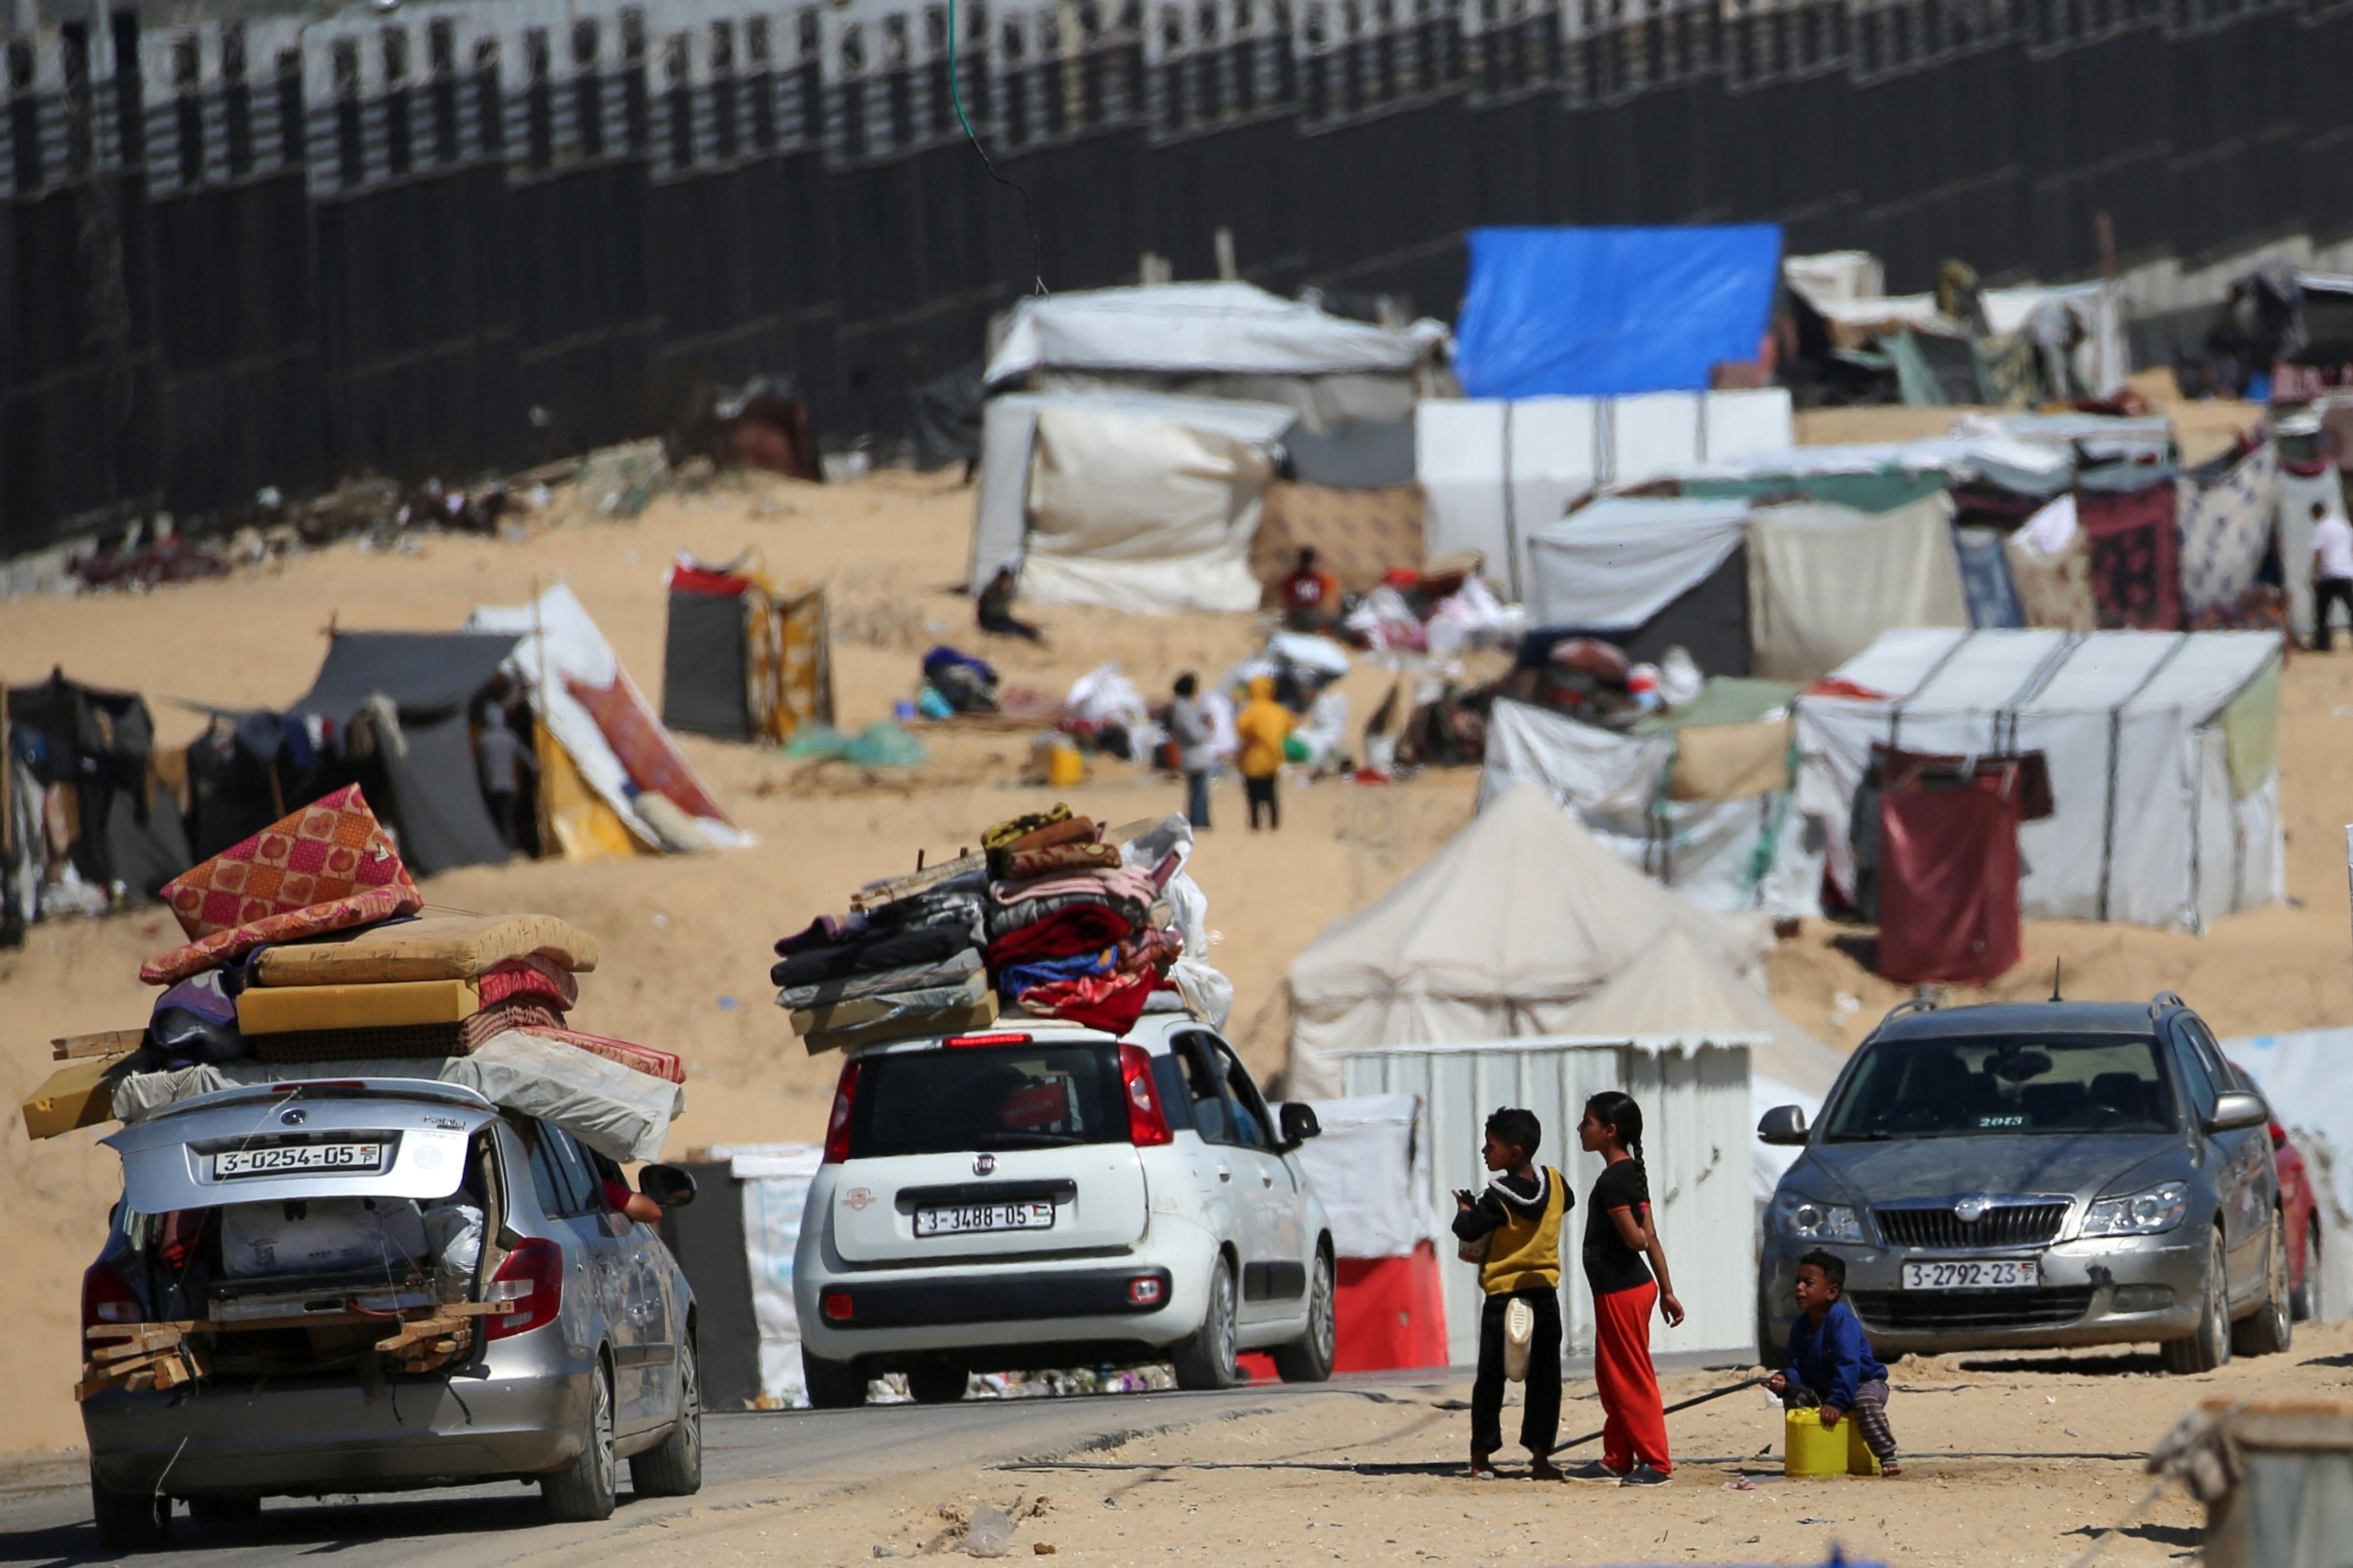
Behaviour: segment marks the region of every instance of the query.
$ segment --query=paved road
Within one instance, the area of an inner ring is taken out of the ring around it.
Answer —
[[[551,1552],[577,1561],[691,1507],[765,1502],[872,1478],[880,1467],[1048,1459],[1116,1444],[1132,1435],[1273,1407],[1284,1401],[1377,1396],[1381,1384],[1350,1379],[1320,1388],[1263,1387],[1220,1393],[1161,1393],[1054,1399],[970,1402],[950,1406],[871,1406],[859,1411],[725,1414],[706,1418],[705,1490],[691,1499],[623,1500],[613,1520],[602,1525],[554,1527],[543,1523],[535,1489],[504,1485],[342,1501],[272,1499],[258,1525],[232,1529],[201,1526],[182,1512],[174,1518],[171,1550],[139,1560],[159,1565],[276,1563],[329,1556],[342,1568],[473,1568]],[[105,1560],[91,1526],[85,1472],[78,1463],[37,1463],[0,1477],[0,1563],[60,1564]]]

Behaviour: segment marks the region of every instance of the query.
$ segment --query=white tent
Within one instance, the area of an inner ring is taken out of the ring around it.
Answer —
[[[1885,513],[1868,514],[1845,505],[1805,502],[1759,508],[1749,522],[1748,588],[1754,676],[1814,680],[1866,648],[1883,632],[1899,627],[1968,628],[1971,622],[1952,529],[1950,497],[1940,492]]]
[[[1891,631],[1832,674],[1853,695],[1806,694],[1798,703],[1799,810],[1820,820],[1828,842],[1828,873],[1842,890],[1854,888],[1849,816],[1874,741],[1915,752],[1968,756],[2000,750],[2042,751],[2047,758],[2055,806],[2052,817],[2021,827],[2022,909],[2028,917],[2110,919],[2199,930],[2208,919],[2286,896],[2275,743],[2280,640],[2266,633],[1920,630]]]
[[[1247,552],[1271,463],[1270,449],[1295,421],[1293,410],[1273,405],[1146,393],[1004,395],[986,406],[969,589],[976,595],[1005,565],[1021,567],[1023,594],[1039,602],[1103,602],[1144,611],[1191,609],[1255,609],[1261,591],[1247,568]]]
[[[1564,1016],[1670,928],[1681,927],[1736,975],[1756,975],[1770,936],[1762,917],[1718,915],[1684,901],[1622,862],[1537,787],[1511,789],[1375,905],[1328,926],[1293,963],[1288,980],[1293,1017],[1286,1089],[1294,1097],[1330,1097],[1344,1091],[1332,1053],[1380,1046],[1495,1040],[1560,1033]]]
[[[1597,630],[1630,630],[1643,625],[1716,570],[1744,541],[1751,505],[1739,500],[1609,496],[1537,531],[1530,542],[1533,573],[1528,600],[1535,623]]]

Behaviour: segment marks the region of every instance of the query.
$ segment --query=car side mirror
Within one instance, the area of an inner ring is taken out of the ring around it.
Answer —
[[[638,1178],[638,1190],[664,1209],[681,1207],[692,1202],[698,1192],[698,1185],[691,1172],[668,1164],[649,1164],[641,1169]]]
[[[2218,1095],[2213,1112],[2204,1119],[2204,1129],[2211,1134],[2239,1130],[2268,1124],[2271,1118],[2268,1106],[2259,1094],[2243,1090],[2230,1090]]]
[[[1320,1136],[1320,1123],[1312,1107],[1301,1102],[1286,1102],[1280,1108],[1279,1117],[1282,1140],[1286,1150],[1295,1148],[1307,1139]]]
[[[1760,1119],[1757,1130],[1758,1139],[1768,1146],[1800,1147],[1808,1141],[1809,1130],[1804,1107],[1788,1104],[1768,1109]]]

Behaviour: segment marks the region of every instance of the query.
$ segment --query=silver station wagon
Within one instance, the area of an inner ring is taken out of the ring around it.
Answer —
[[[1776,1366],[1796,1309],[1791,1291],[1799,1257],[1819,1246],[1845,1259],[1848,1299],[1879,1351],[1896,1352],[2158,1342],[2169,1371],[2206,1372],[2232,1356],[2284,1351],[2292,1330],[2286,1238],[2263,1098],[2240,1086],[2204,1022],[2168,992],[2145,1004],[2060,1001],[1942,1009],[1914,1002],[1897,1007],[1856,1050],[1811,1128],[1797,1106],[1768,1111],[1757,1129],[1764,1142],[1804,1147],[1768,1206],[1759,1274],[1759,1351]]]
[[[537,1482],[552,1519],[593,1520],[611,1513],[622,1459],[639,1495],[692,1493],[702,1483],[701,1412],[692,1293],[655,1229],[619,1212],[629,1194],[618,1168],[554,1125],[502,1112],[469,1088],[391,1078],[233,1088],[182,1101],[113,1135],[126,1181],[104,1250],[83,1277],[84,1418],[100,1540],[115,1550],[161,1545],[177,1499],[201,1520],[227,1523],[257,1516],[264,1496],[385,1491],[515,1478]],[[670,1167],[646,1166],[639,1185],[658,1203],[690,1202],[692,1179]]]

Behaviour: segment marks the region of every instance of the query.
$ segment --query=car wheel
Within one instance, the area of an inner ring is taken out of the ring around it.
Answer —
[[[90,1486],[94,1520],[100,1545],[113,1552],[132,1552],[158,1549],[166,1543],[169,1529],[171,1502],[167,1496],[118,1492],[102,1482],[92,1468]]]
[[[910,1394],[918,1404],[935,1404],[961,1402],[967,1392],[969,1374],[964,1368],[935,1363],[920,1363],[907,1368],[906,1376]]]
[[[2210,1255],[2202,1283],[2202,1304],[2198,1328],[2190,1336],[2160,1346],[2163,1363],[2168,1372],[2191,1374],[2213,1371],[2228,1361],[2231,1352],[2231,1328],[2228,1316],[2226,1262],[2221,1237],[2217,1233],[2210,1238]]]
[[[191,1516],[200,1523],[216,1526],[236,1526],[251,1524],[259,1520],[263,1510],[260,1498],[206,1496],[190,1499],[188,1506]]]
[[[864,1372],[852,1365],[824,1361],[803,1349],[802,1359],[805,1388],[812,1407],[819,1409],[856,1408],[865,1402],[869,1381]]]
[[[2316,1216],[2308,1224],[2301,1241],[2302,1254],[2301,1283],[2295,1287],[2291,1298],[2291,1306],[2294,1316],[2299,1320],[2308,1320],[2317,1317],[2321,1301],[2322,1268],[2321,1245],[2318,1222]]]
[[[1172,1358],[1178,1387],[1190,1390],[1230,1389],[1239,1380],[1236,1306],[1233,1272],[1221,1254],[1211,1275],[1204,1319],[1197,1332],[1176,1347]]]
[[[633,1492],[639,1497],[669,1497],[694,1495],[702,1486],[702,1457],[701,1425],[702,1408],[699,1380],[699,1365],[694,1339],[690,1335],[679,1346],[680,1414],[669,1436],[656,1447],[629,1457]]]
[[[2255,1312],[2232,1326],[2232,1348],[2235,1353],[2254,1356],[2282,1353],[2289,1349],[2293,1334],[2293,1317],[2290,1309],[2286,1251],[2280,1221],[2275,1217],[2267,1233],[2263,1296]]]
[[[615,1507],[618,1464],[614,1452],[615,1419],[610,1373],[600,1363],[591,1376],[591,1407],[582,1451],[569,1467],[542,1477],[543,1494],[549,1520],[557,1522],[594,1522],[610,1518]]]
[[[1310,1287],[1307,1332],[1299,1340],[1275,1349],[1271,1355],[1281,1380],[1292,1383],[1318,1383],[1329,1380],[1335,1361],[1336,1329],[1335,1266],[1329,1254],[1318,1250]]]

